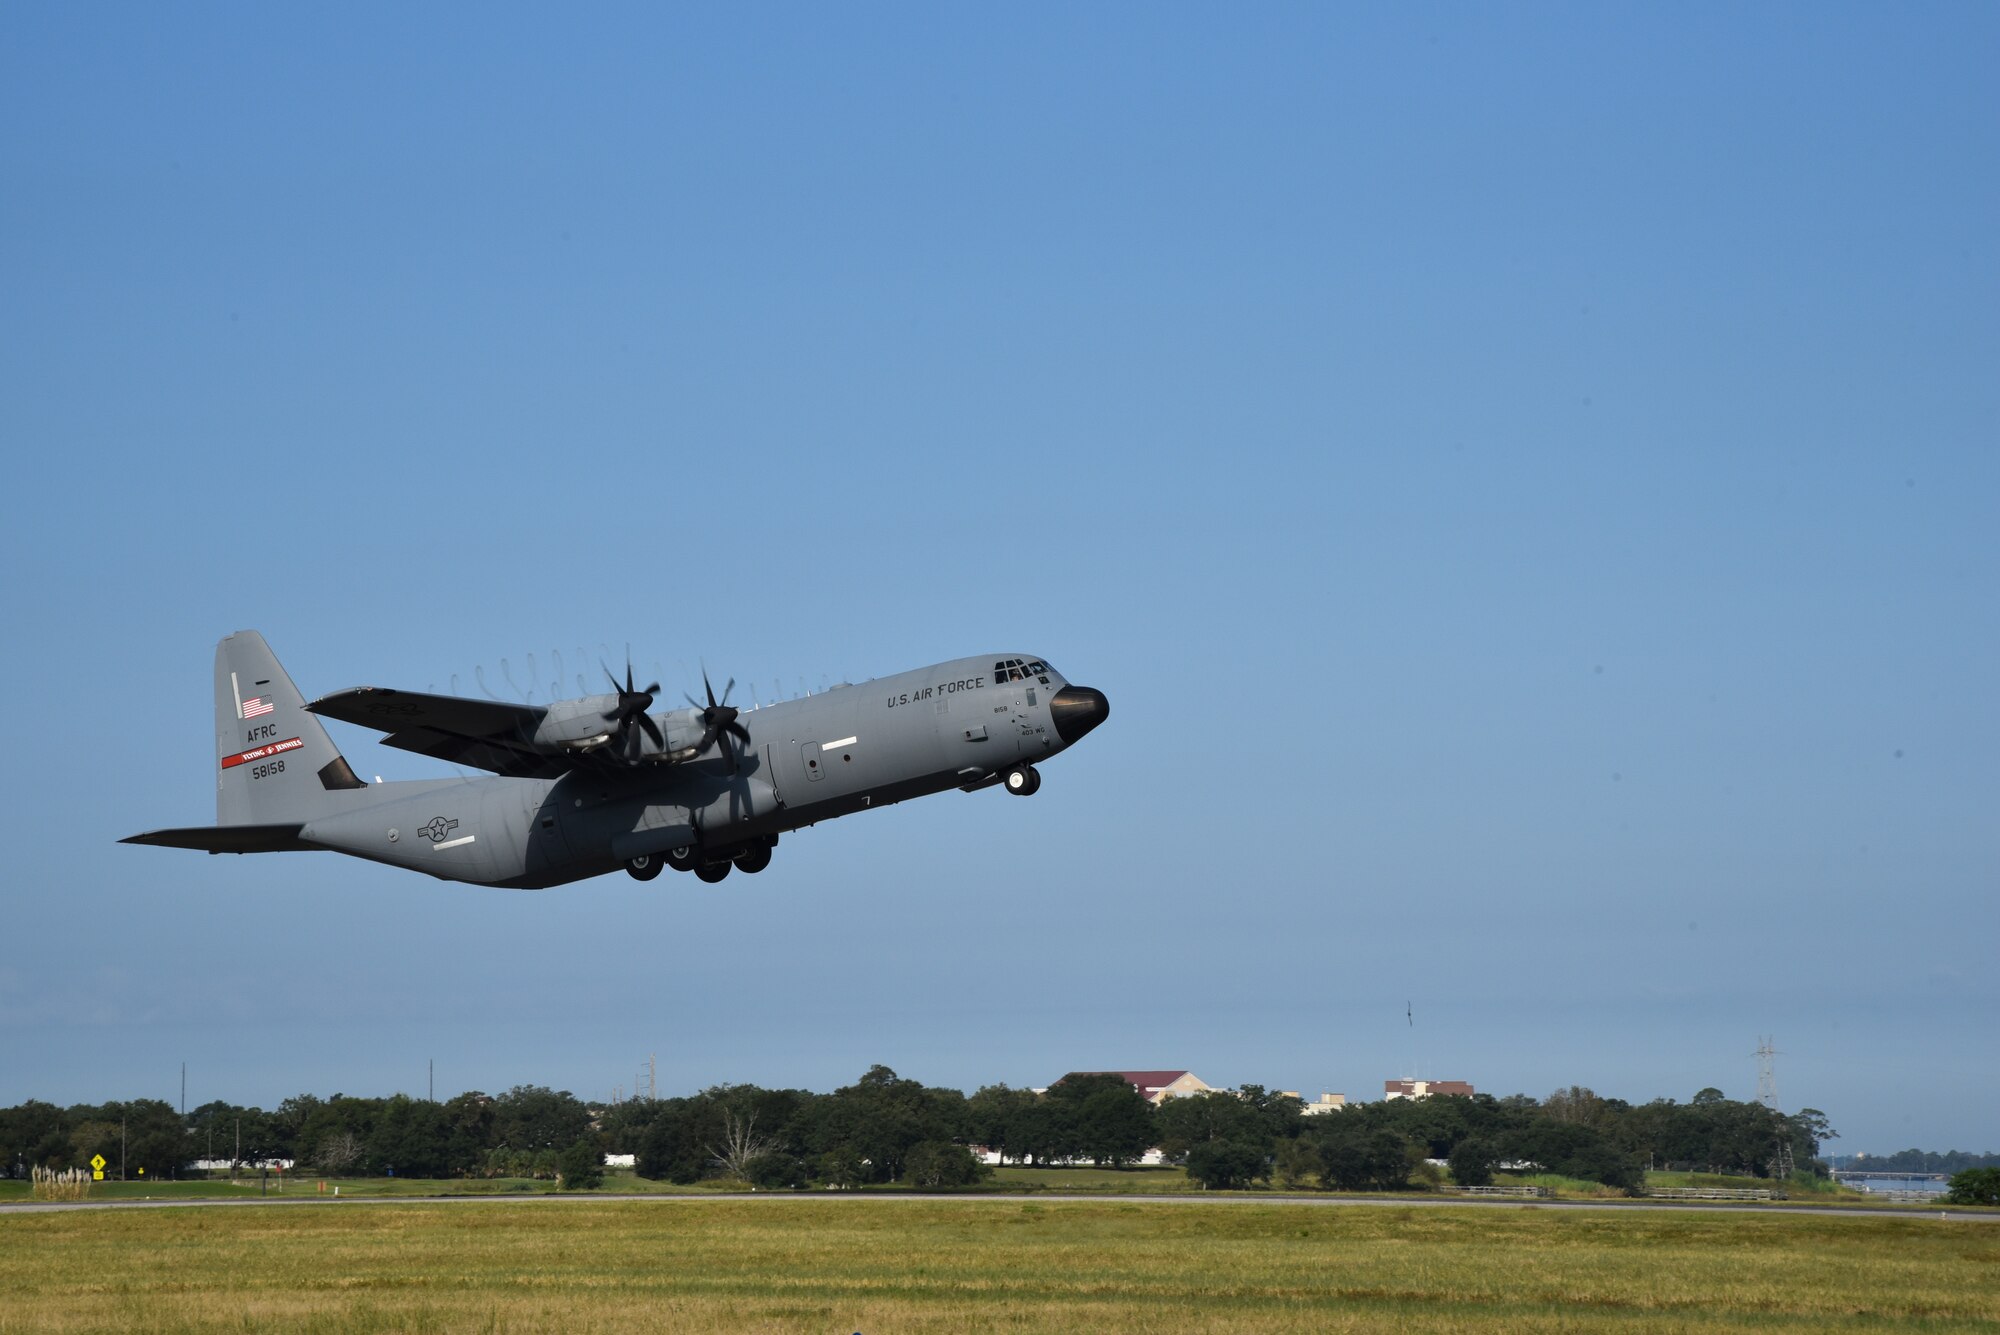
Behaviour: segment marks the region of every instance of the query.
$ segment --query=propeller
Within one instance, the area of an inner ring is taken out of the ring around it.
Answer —
[[[737,720],[739,711],[725,703],[734,685],[733,676],[726,684],[721,703],[717,699],[704,667],[703,675],[707,706],[687,695],[690,706],[700,710],[704,731],[695,748],[698,755],[719,739],[729,774],[738,772],[738,762],[734,749],[728,745],[726,737],[732,734],[747,745],[751,742],[750,733]]]
[[[606,666],[605,673],[618,697],[616,707],[601,714],[606,721],[616,721],[621,751],[628,762],[636,762],[640,756],[639,732],[643,731],[656,745],[664,749],[664,740],[657,726],[646,712],[651,706],[660,687],[656,681],[642,691],[634,688],[631,665],[628,660],[626,680],[622,687]]]

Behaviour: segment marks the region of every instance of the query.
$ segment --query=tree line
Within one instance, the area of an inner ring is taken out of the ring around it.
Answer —
[[[1299,1099],[1255,1085],[1176,1098],[1156,1107],[1116,1074],[1072,1074],[1042,1093],[992,1084],[972,1093],[924,1085],[879,1065],[833,1093],[720,1085],[689,1096],[594,1105],[543,1086],[521,1085],[495,1096],[472,1090],[447,1100],[299,1095],[270,1110],[211,1101],[182,1116],[158,1099],[60,1108],[37,1100],[0,1110],[0,1174],[85,1166],[97,1154],[126,1178],[183,1176],[202,1159],[241,1168],[291,1159],[300,1171],[345,1176],[561,1178],[565,1186],[594,1185],[606,1153],[633,1154],[640,1176],[682,1183],[725,1178],[768,1188],[886,1184],[944,1187],[974,1184],[990,1172],[973,1151],[983,1146],[1019,1164],[1131,1166],[1154,1147],[1205,1186],[1223,1188],[1276,1179],[1283,1186],[1393,1190],[1437,1180],[1442,1159],[1459,1185],[1483,1185],[1499,1170],[1518,1165],[1635,1190],[1648,1167],[1770,1176],[1787,1150],[1797,1169],[1824,1171],[1818,1148],[1836,1134],[1816,1109],[1788,1115],[1705,1088],[1684,1104],[1665,1098],[1635,1105],[1574,1085],[1546,1097],[1438,1096],[1352,1105],[1339,1112],[1307,1116]]]

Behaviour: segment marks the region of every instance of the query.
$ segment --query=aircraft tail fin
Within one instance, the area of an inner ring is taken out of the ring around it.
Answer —
[[[318,718],[304,710],[305,701],[258,631],[239,631],[218,643],[215,664],[215,718],[218,757],[217,816],[222,826],[295,826],[329,810],[328,792],[366,787],[330,740]]]

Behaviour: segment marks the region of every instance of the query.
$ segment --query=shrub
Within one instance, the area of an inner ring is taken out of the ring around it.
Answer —
[[[1963,1170],[1950,1178],[1950,1192],[1945,1199],[1952,1204],[2000,1206],[2000,1167],[1981,1167]]]

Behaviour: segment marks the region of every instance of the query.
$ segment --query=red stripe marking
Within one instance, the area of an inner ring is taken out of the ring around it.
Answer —
[[[304,744],[301,738],[296,737],[229,756],[221,758],[221,768],[226,769],[246,763],[264,759],[289,751],[302,748]]]

